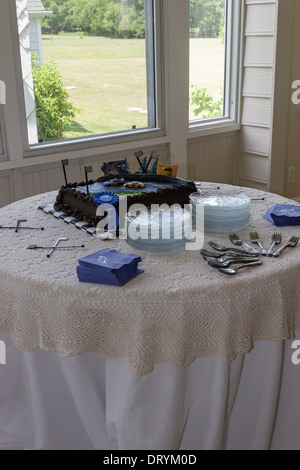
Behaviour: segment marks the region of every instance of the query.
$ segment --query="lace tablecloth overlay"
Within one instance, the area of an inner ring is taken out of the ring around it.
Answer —
[[[16,202],[0,210],[0,226],[13,225],[20,218],[27,219],[26,225],[45,227],[44,231],[21,230],[17,233],[13,230],[0,230],[0,332],[9,333],[19,350],[28,351],[41,348],[67,357],[89,351],[108,357],[127,357],[129,366],[134,374],[143,375],[152,371],[155,364],[165,362],[177,367],[184,367],[200,356],[214,356],[223,361],[231,361],[240,353],[248,353],[257,340],[290,340],[300,325],[300,247],[286,250],[280,258],[262,257],[264,265],[243,270],[233,276],[223,274],[209,266],[198,252],[183,250],[166,254],[137,253],[143,258],[139,266],[145,272],[121,287],[78,282],[76,273],[77,259],[107,247],[123,252],[136,253],[124,240],[102,241],[37,209],[40,204],[55,202],[56,191]],[[277,227],[263,218],[263,214],[275,203],[292,203],[286,198],[253,189],[242,188],[252,199],[261,198],[265,200],[251,200],[251,225],[240,237],[249,242],[249,232],[255,229],[260,235],[268,248],[273,231],[280,231],[285,242],[300,231],[299,227]],[[47,251],[26,249],[31,244],[51,246],[58,237],[68,237],[67,245],[86,245],[83,249],[57,250],[47,259]],[[204,248],[210,239],[230,246],[228,235],[206,233]]]

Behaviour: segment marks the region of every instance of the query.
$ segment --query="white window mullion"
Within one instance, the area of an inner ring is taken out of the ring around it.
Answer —
[[[222,84],[223,88],[223,115],[214,117],[194,119],[190,120],[190,131],[194,134],[197,132],[209,132],[218,128],[222,129],[222,126],[239,125],[239,108],[240,86],[240,62],[241,39],[242,2],[234,0],[225,0],[225,26],[224,49],[224,79]],[[199,81],[201,84],[201,69],[199,72]],[[205,76],[206,81],[209,77]]]
[[[27,0],[16,0],[18,27],[20,47],[20,51],[22,66],[23,83],[27,125],[29,142],[34,143],[38,142],[37,128],[35,107],[35,99],[34,95],[32,71],[31,60],[30,35],[29,34],[29,22],[27,6]]]
[[[148,122],[148,127],[152,128],[156,126],[156,121],[155,96],[155,68],[154,45],[154,19],[153,2],[145,2],[145,36],[146,58],[147,80],[147,100]]]

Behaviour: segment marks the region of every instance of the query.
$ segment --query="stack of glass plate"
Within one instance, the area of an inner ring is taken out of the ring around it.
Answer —
[[[192,220],[193,228],[196,228],[196,210],[198,203],[204,208],[204,231],[211,233],[232,233],[245,230],[248,226],[250,222],[251,212],[251,199],[245,194],[234,191],[213,190],[202,193],[194,193],[190,195],[190,201],[192,208]]]
[[[127,237],[126,242],[133,248],[140,251],[146,251],[154,253],[159,253],[172,252],[184,248],[186,243],[189,239],[189,235],[191,232],[191,214],[186,210],[178,206],[177,208],[172,207],[158,210],[151,210],[143,211],[137,214],[129,211],[125,217],[125,232]]]

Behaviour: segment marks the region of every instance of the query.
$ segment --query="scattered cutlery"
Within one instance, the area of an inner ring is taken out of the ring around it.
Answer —
[[[211,258],[207,257],[206,260],[208,264],[214,267],[218,267],[219,268],[224,267],[224,268],[229,266],[232,264],[247,264],[255,262],[260,261],[259,258],[243,258],[229,259],[221,261],[216,261],[215,258]]]
[[[228,251],[246,255],[249,256],[249,252],[241,249],[231,247],[227,247],[216,243],[211,241],[209,241],[208,244],[213,248],[218,251],[224,251],[222,252]],[[259,253],[255,252],[254,255],[256,255]]]
[[[278,257],[286,248],[290,247],[294,247],[298,244],[299,238],[300,237],[292,236],[289,241],[283,245],[283,246],[273,253],[274,258],[275,257]]]
[[[259,252],[249,245],[243,241],[235,234],[230,234],[229,237],[230,241],[235,245],[239,246],[243,246],[248,252],[258,255],[259,253]]]
[[[204,187],[198,186],[196,185],[198,190],[200,191],[203,190],[217,190],[222,189],[218,186],[214,187]]]
[[[249,253],[245,251],[245,252],[240,251],[242,252],[230,251],[232,250],[214,252],[209,250],[203,249],[201,249],[200,252],[201,253],[203,257],[212,257],[216,258],[225,257],[232,257],[230,258],[237,257],[245,257],[254,256]]]
[[[201,249],[200,252],[201,253],[203,257],[211,257],[218,258],[224,255],[227,252],[213,252],[209,250],[203,249]]]
[[[44,227],[35,227],[21,226],[21,223],[26,222],[27,222],[27,219],[18,219],[16,226],[4,226],[0,225],[0,229],[14,229],[17,234],[20,229],[35,230],[44,230]]]
[[[74,245],[70,246],[55,246],[55,249],[68,249],[79,248],[83,248],[86,246],[84,245]],[[29,249],[34,249],[32,250],[39,249],[46,249],[48,250],[53,248],[53,246],[44,246],[30,245],[26,248]]]
[[[68,239],[69,238],[62,237],[60,239],[59,237],[51,248],[48,254],[47,255],[47,256],[49,259],[51,255],[56,248],[60,241],[67,241]]]
[[[282,237],[280,233],[274,232],[271,239],[271,244],[269,249],[267,253],[269,257],[273,255],[273,249],[276,244],[280,244],[282,240]]]
[[[219,268],[219,271],[223,273],[233,275],[237,273],[238,271],[239,270],[243,268],[248,267],[260,265],[262,264],[262,261],[259,260],[251,263],[243,264],[234,268]]]
[[[265,256],[268,254],[262,245],[261,240],[257,232],[250,232],[250,236],[251,242],[258,245],[260,249],[261,254],[264,256]]]

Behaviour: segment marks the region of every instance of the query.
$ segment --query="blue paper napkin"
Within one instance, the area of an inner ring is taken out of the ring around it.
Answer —
[[[136,271],[130,275],[127,274],[125,275],[121,273],[106,273],[98,276],[92,275],[91,277],[89,270],[81,267],[77,265],[77,275],[80,282],[92,283],[112,285],[118,286],[122,286],[128,282],[139,274],[144,271],[140,269],[136,269]]]
[[[140,256],[128,253],[123,253],[110,249],[104,249],[78,260],[79,264],[77,267],[77,275],[80,282],[99,283],[121,286],[144,271],[138,268],[138,264],[141,260]]]
[[[275,204],[265,213],[263,217],[271,222],[277,226],[300,226],[300,206],[285,204]]]

